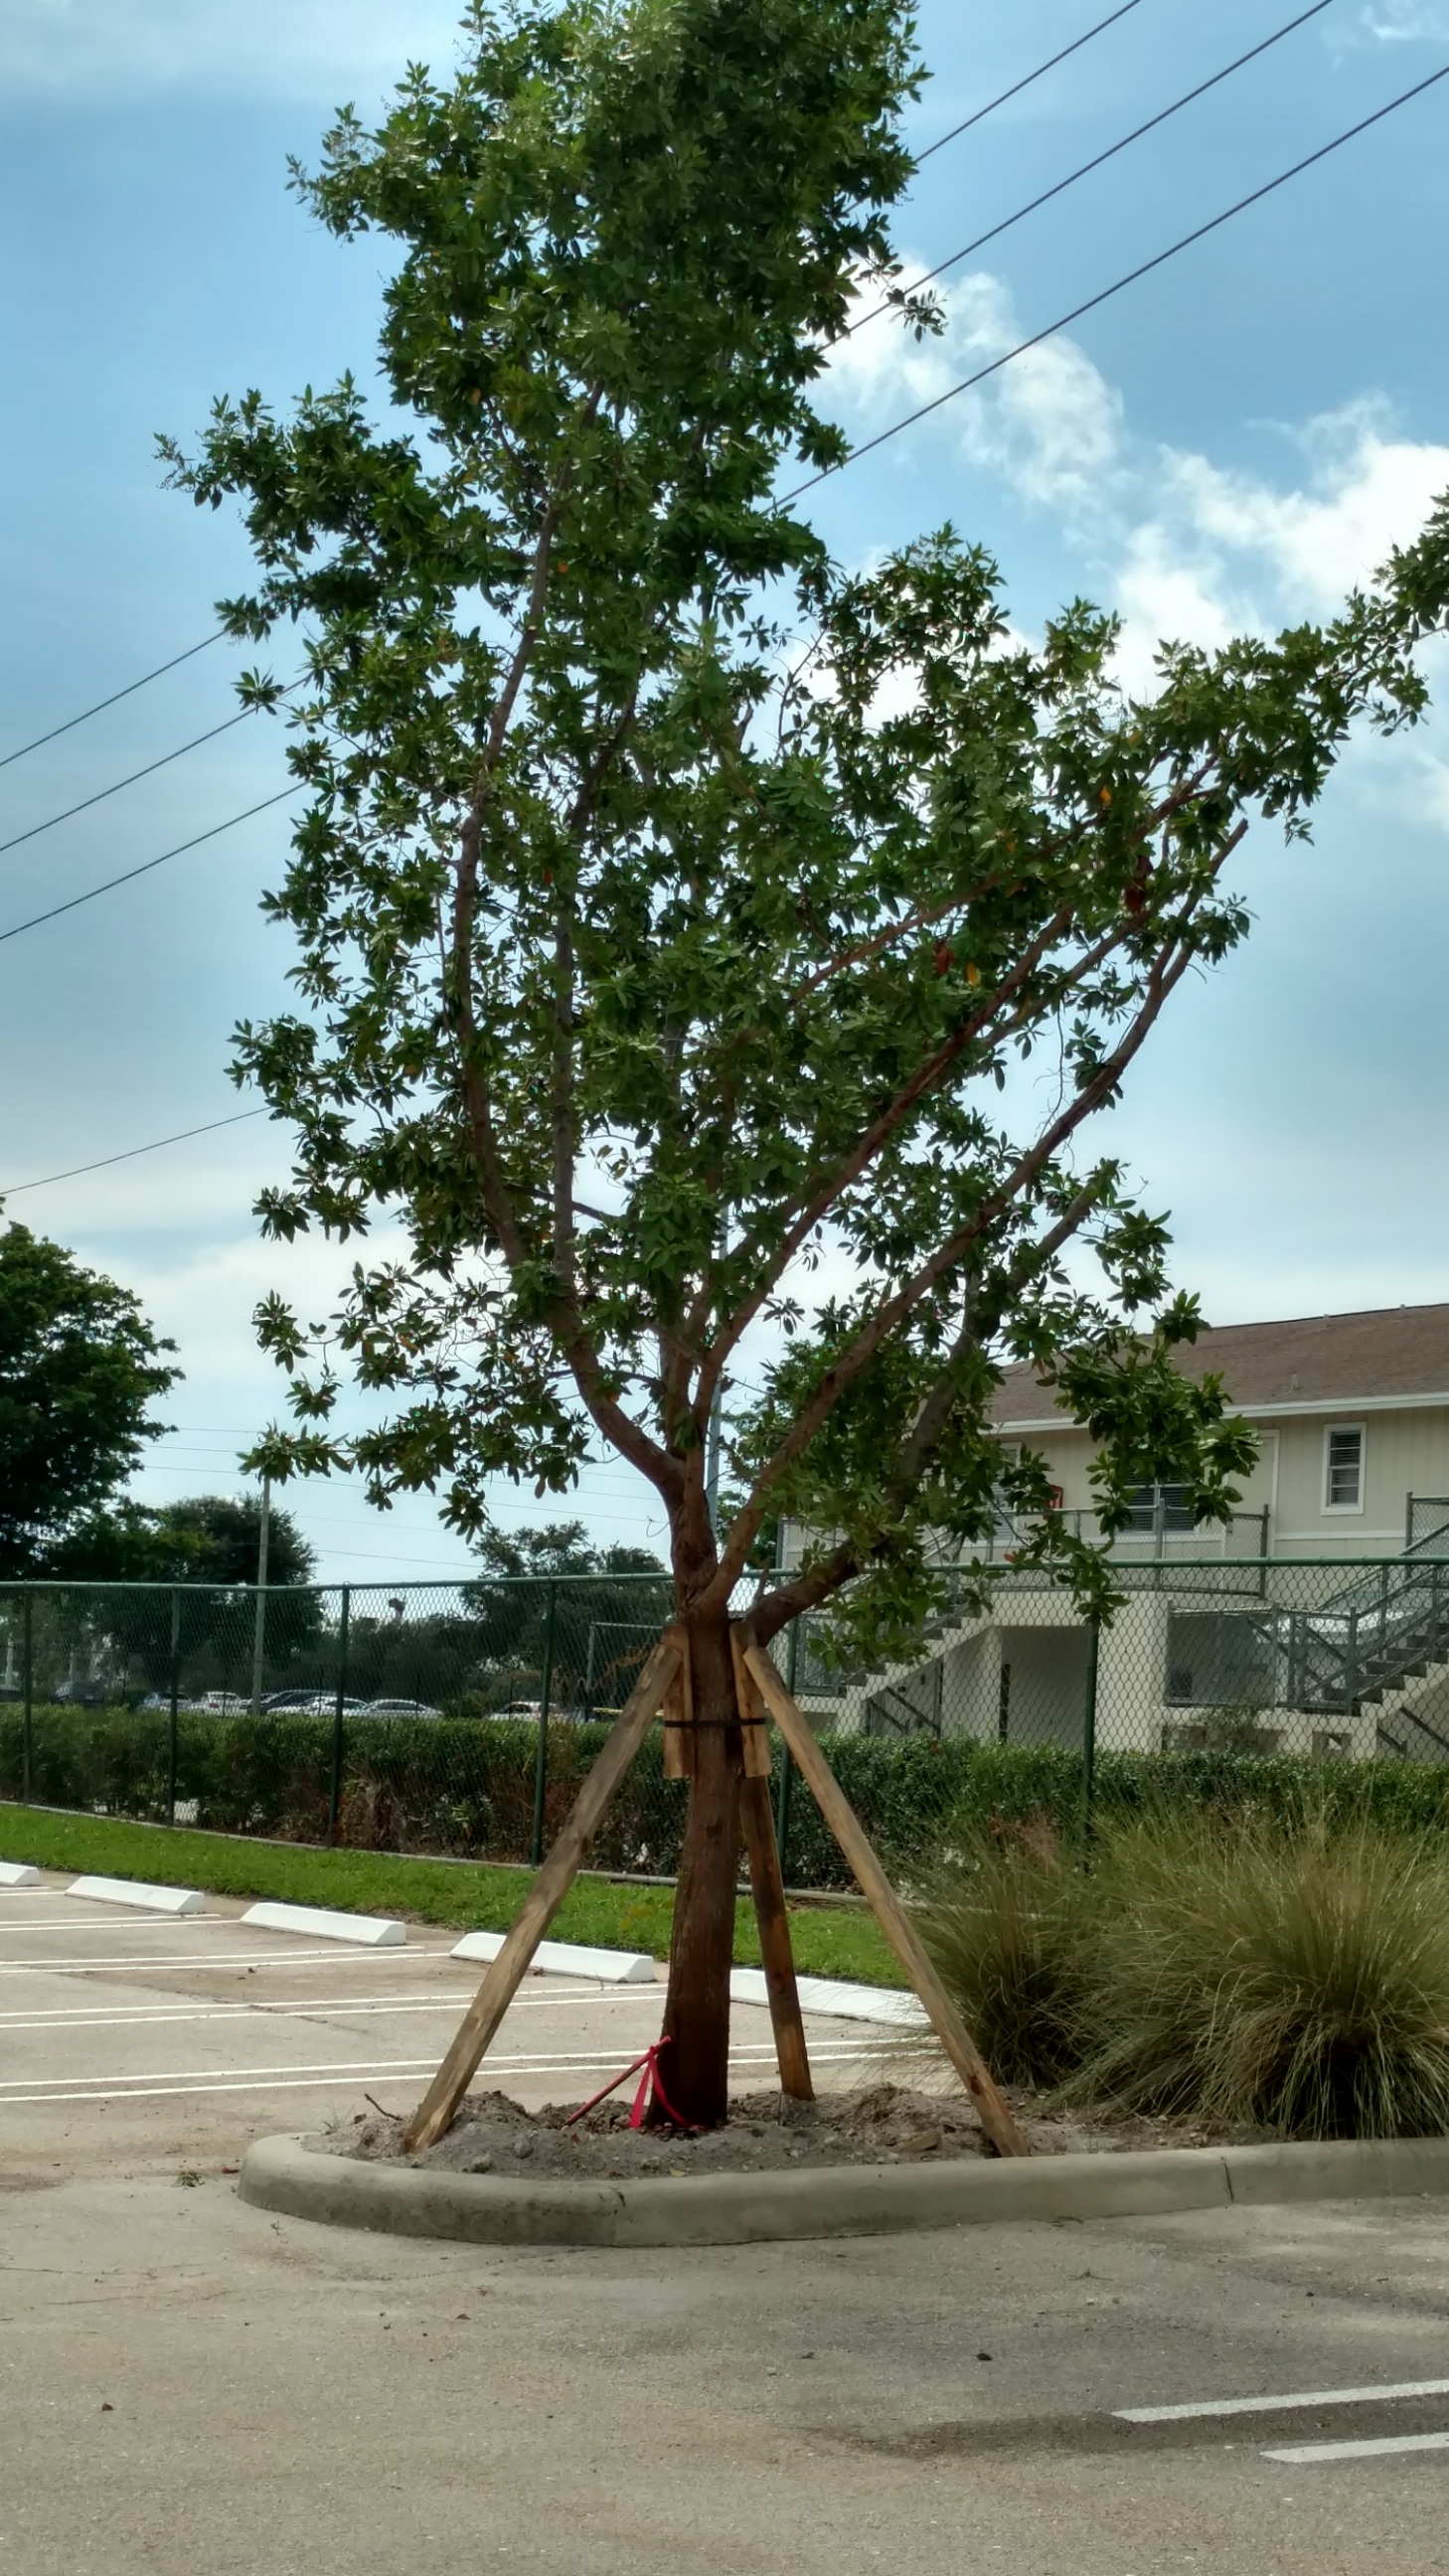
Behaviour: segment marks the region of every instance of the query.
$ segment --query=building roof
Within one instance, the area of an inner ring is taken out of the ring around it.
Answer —
[[[1242,1412],[1312,1410],[1368,1403],[1407,1403],[1417,1396],[1449,1401],[1449,1303],[1202,1329],[1195,1344],[1183,1346],[1176,1356],[1184,1373],[1195,1380],[1212,1370],[1221,1376],[1229,1403]],[[991,1418],[1001,1426],[1062,1424],[1055,1390],[1041,1387],[1028,1365],[1008,1368],[991,1404]]]

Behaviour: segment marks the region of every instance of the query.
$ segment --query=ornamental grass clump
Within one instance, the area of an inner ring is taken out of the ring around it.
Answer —
[[[1080,2063],[1084,2041],[1083,2018],[1088,1982],[1089,1918],[1096,1891],[1048,1828],[996,1839],[989,1832],[974,1834],[927,1890],[916,1915],[927,1951],[999,2081],[1035,2087],[1055,2086]]]
[[[1094,1933],[1082,2031],[1089,2041],[1066,2091],[1078,2098],[1302,2138],[1419,2136],[1449,2129],[1449,1854],[1442,1837],[1412,1837],[1361,1820],[1336,1825],[1321,1817],[1288,1834],[1273,1825],[1177,1816],[1106,1831],[1092,1869]]]

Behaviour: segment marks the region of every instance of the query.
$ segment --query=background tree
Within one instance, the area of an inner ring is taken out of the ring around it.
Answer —
[[[144,1443],[165,1427],[150,1410],[182,1374],[165,1359],[175,1343],[157,1337],[132,1292],[78,1263],[66,1249],[13,1223],[0,1234],[0,1577],[12,1579],[88,1570],[87,1535],[105,1552],[98,1516],[140,1462]]]
[[[480,1529],[474,1542],[487,1574],[463,1586],[464,1607],[480,1627],[483,1664],[533,1680],[536,1697],[547,1638],[552,1664],[551,1705],[556,1709],[619,1705],[672,1606],[668,1571],[655,1554],[627,1545],[594,1548],[581,1521],[544,1524],[535,1530]],[[550,1608],[549,1582],[556,1587]]]
[[[52,1552],[46,1571],[70,1581],[135,1587],[90,1601],[75,1597],[67,1614],[108,1637],[152,1689],[168,1688],[172,1665],[172,1587],[185,1587],[177,1637],[184,1688],[241,1687],[249,1681],[253,1634],[253,1601],[242,1592],[256,1583],[260,1526],[260,1496],[201,1495],[153,1509],[123,1498],[90,1515]],[[270,1607],[267,1625],[268,1666],[274,1681],[314,1648],[322,1628],[322,1601],[313,1589],[316,1558],[290,1514],[273,1507],[269,1527],[268,1588],[288,1596]]]
[[[259,1494],[232,1496],[212,1494],[184,1498],[151,1512],[153,1580],[198,1582],[216,1586],[256,1585],[258,1571],[261,1511]],[[312,1585],[316,1575],[316,1555],[291,1514],[273,1504],[269,1512],[267,1586],[282,1588]]]
[[[1031,1359],[1100,1436],[1099,1505],[1109,1531],[1141,1481],[1184,1482],[1200,1515],[1227,1512],[1250,1447],[1214,1383],[1187,1385],[1171,1362],[1197,1311],[1167,1289],[1163,1224],[1133,1205],[1116,1162],[1079,1149],[1186,973],[1231,949],[1247,922],[1224,873],[1255,814],[1300,831],[1355,717],[1393,729],[1425,703],[1411,651],[1445,600],[1445,519],[1334,623],[1209,654],[1168,646],[1147,696],[1117,686],[1113,621],[1076,602],[1030,647],[1011,632],[993,564],[946,529],[862,578],[843,578],[773,488],[783,458],[817,470],[845,453],[808,398],[859,282],[892,274],[884,216],[909,172],[895,119],[916,86],[909,23],[883,0],[574,0],[475,16],[471,54],[450,88],[413,71],[375,134],[344,113],[304,196],[337,234],[382,230],[398,245],[381,342],[394,414],[374,432],[350,380],[277,419],[256,394],[219,404],[198,458],[166,453],[198,503],[242,495],[261,582],[222,613],[238,635],[305,620],[308,664],[291,761],[310,798],[273,912],[296,929],[300,1010],[241,1033],[238,1068],[299,1131],[294,1178],[259,1203],[268,1232],[362,1234],[379,1206],[405,1231],[407,1257],[359,1265],[328,1345],[393,1412],[351,1443],[333,1433],[334,1363],[279,1299],[261,1310],[262,1337],[293,1376],[294,1427],[256,1452],[273,1474],[360,1464],[376,1497],[427,1485],[459,1528],[485,1528],[490,1477],[563,1493],[598,1443],[629,1460],[661,1500],[701,1714],[666,2005],[672,2099],[697,2121],[724,2116],[740,1755],[727,1625],[732,1592],[782,1512],[821,1532],[800,1572],[756,1601],[756,1635],[831,1600],[853,1645],[908,1640],[960,1546],[989,1528],[1002,1482],[1021,1512],[1047,1500],[1040,1460],[1003,1467],[986,1410],[1003,1358]],[[733,1510],[716,1538],[705,1501],[705,1434],[717,1389],[727,1398]],[[1108,1597],[1105,1565],[1043,1512],[1035,1544],[1095,1603]]]

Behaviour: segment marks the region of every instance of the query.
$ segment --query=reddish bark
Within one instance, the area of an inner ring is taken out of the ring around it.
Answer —
[[[718,2126],[728,2116],[729,1988],[738,1879],[741,1743],[727,1615],[719,1613],[707,1621],[689,1625],[693,1695],[695,1760],[674,1911],[668,1988],[663,2027],[668,2043],[661,2069],[670,2103],[684,2121],[704,2127]]]

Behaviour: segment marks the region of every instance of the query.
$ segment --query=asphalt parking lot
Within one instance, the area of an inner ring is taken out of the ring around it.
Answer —
[[[410,1925],[406,1948],[365,1950],[244,1924],[240,1905],[212,1897],[205,1913],[175,1918],[71,1897],[59,1877],[0,1895],[0,2177],[22,2169],[54,2176],[233,2164],[252,2137],[280,2130],[311,2131],[370,2092],[392,2109],[411,2107],[434,2070],[484,1969],[449,1955],[455,1934]],[[586,2097],[659,2034],[664,1989],[532,1976],[513,2003],[481,2077],[528,2105]],[[882,2059],[882,2039],[866,2025],[811,2017],[812,2052],[821,2084],[854,2082]],[[775,2060],[767,2011],[742,2005],[735,2010],[733,2079],[742,2091],[772,2083]]]
[[[1022,2575],[1423,2576],[1449,2559],[1449,2202],[1208,2211],[1162,2219],[945,2231],[915,2237],[640,2255],[474,2249],[309,2227],[244,2208],[224,2168],[261,2129],[308,2126],[369,2090],[405,2102],[475,1974],[430,1938],[410,1951],[319,1958],[283,1935],[248,1935],[232,1919],[111,1917],[31,1889],[7,1898],[0,1922],[4,2071],[0,2105],[0,2547],[16,2568],[126,2576],[388,2576],[416,2557],[443,2575],[515,2565],[563,2576],[859,2576],[1008,2568]],[[521,1995],[499,2044],[509,2087],[532,2099],[598,2082],[651,2034],[660,1990],[542,1990]],[[871,2043],[813,2023],[817,2051]],[[765,2016],[739,2014],[742,2059]]]

